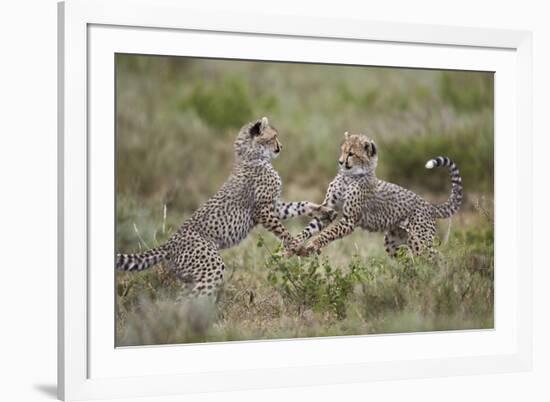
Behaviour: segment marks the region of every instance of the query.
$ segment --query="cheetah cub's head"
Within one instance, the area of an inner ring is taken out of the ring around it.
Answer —
[[[235,148],[238,158],[245,160],[267,160],[276,158],[282,149],[282,145],[278,138],[278,131],[270,125],[267,116],[256,121],[249,123],[241,128],[235,144]]]
[[[352,175],[364,175],[370,173],[374,173],[377,165],[377,149],[373,140],[362,134],[351,134],[345,132],[344,137],[344,141],[341,146],[341,154],[338,161],[341,172]]]

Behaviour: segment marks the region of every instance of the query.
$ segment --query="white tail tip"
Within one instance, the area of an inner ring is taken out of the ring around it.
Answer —
[[[436,162],[434,160],[430,160],[426,163],[425,167],[428,169],[431,169],[436,166]]]

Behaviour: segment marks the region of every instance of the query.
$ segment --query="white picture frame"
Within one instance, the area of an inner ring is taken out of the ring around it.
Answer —
[[[532,218],[531,140],[532,40],[530,32],[373,22],[358,20],[326,20],[303,17],[253,14],[215,14],[185,7],[180,1],[168,0],[70,0],[59,4],[59,264],[58,393],[63,400],[156,396],[186,393],[423,377],[530,370],[532,358],[531,322]],[[126,52],[261,59],[438,68],[495,70],[495,254],[497,270],[495,277],[495,329],[490,331],[451,331],[435,334],[387,335],[231,343],[211,345],[186,345],[115,350],[110,297],[93,296],[99,293],[109,295],[113,286],[112,273],[92,268],[97,260],[113,257],[112,243],[105,235],[114,219],[112,175],[114,142],[112,135],[114,114],[112,106],[113,80],[110,56],[119,51]],[[359,48],[370,52],[353,52]]]

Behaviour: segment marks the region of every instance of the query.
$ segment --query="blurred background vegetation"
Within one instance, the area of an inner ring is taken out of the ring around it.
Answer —
[[[130,252],[154,246],[168,238],[190,214],[215,193],[230,173],[233,157],[232,144],[241,125],[265,115],[279,131],[284,151],[274,163],[282,178],[284,199],[321,202],[327,185],[337,172],[336,163],[344,131],[367,133],[377,142],[379,151],[378,176],[411,189],[434,202],[444,201],[450,193],[450,180],[446,170],[425,170],[424,162],[437,155],[448,155],[458,163],[465,188],[465,203],[451,226],[442,223],[442,259],[435,266],[419,260],[403,271],[411,262],[390,260],[383,255],[381,235],[359,232],[326,248],[332,274],[328,274],[322,262],[294,259],[272,265],[278,244],[259,227],[241,246],[221,252],[228,267],[225,291],[214,313],[203,317],[197,333],[184,317],[198,317],[190,310],[172,306],[170,289],[177,286],[162,267],[137,275],[117,274],[118,289],[117,336],[119,344],[165,343],[423,330],[492,327],[493,86],[493,73],[198,59],[178,57],[117,55],[116,61],[116,209],[116,251]],[[349,290],[338,296],[301,294],[289,289],[289,277],[295,282],[313,266],[326,284],[313,283],[312,287],[326,293]],[[157,335],[150,335],[146,317],[161,322],[161,311],[170,312],[167,327],[157,326]],[[415,271],[431,273],[428,282],[404,281],[398,275],[413,275]],[[251,309],[251,304],[261,299],[279,307]],[[296,234],[306,221],[297,220],[286,225]],[[261,236],[269,247],[256,247],[255,241]],[[334,271],[351,277],[344,280],[334,277]],[[253,310],[256,317],[242,314]],[[371,280],[376,286],[366,286]]]

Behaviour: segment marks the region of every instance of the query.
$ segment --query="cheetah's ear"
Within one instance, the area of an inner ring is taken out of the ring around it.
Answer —
[[[346,140],[350,139],[349,138],[349,133],[347,130],[344,134],[345,141]]]
[[[377,152],[376,146],[374,142],[367,142],[364,146],[364,148],[368,155],[371,157],[375,156]]]
[[[262,117],[261,122],[260,132],[262,132],[269,127],[269,122],[267,117]]]
[[[259,120],[253,124],[250,129],[249,132],[252,138],[253,137],[258,136],[261,132],[262,121],[260,120]]]
[[[377,150],[376,146],[374,142],[371,142],[371,156],[375,156],[377,154]]]

